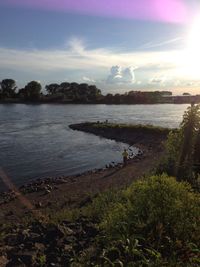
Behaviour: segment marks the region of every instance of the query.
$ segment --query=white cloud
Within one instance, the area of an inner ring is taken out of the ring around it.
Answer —
[[[135,68],[133,67],[127,67],[129,68],[125,68],[123,72],[123,76],[122,80],[125,82],[130,83],[134,83],[135,81],[135,74],[134,72]]]
[[[185,81],[185,85],[188,87],[199,87],[200,86],[200,82],[198,81]]]
[[[83,75],[82,80],[86,82],[90,82],[95,83],[95,80],[92,79],[88,77],[84,76]]]
[[[112,66],[110,70],[110,74],[107,79],[108,84],[109,83],[118,84],[125,83],[129,83],[131,84],[135,82],[135,78],[134,69],[136,68],[132,67],[128,67],[124,69],[121,66],[117,65],[116,66]]]
[[[28,77],[36,77],[43,81],[43,76],[46,81],[59,79],[63,81],[66,76],[71,80],[79,80],[87,82],[96,83],[101,88],[115,88],[131,88],[134,83],[134,87],[153,88],[157,85],[170,87],[174,86],[176,81],[181,81],[180,85],[176,84],[176,86],[181,86],[184,79],[182,68],[184,64],[184,51],[145,51],[121,52],[109,49],[101,48],[89,49],[82,40],[76,38],[72,38],[63,49],[54,49],[38,50],[34,49],[24,50],[0,47],[0,69],[2,73],[13,70],[18,73],[26,73]],[[110,74],[108,78],[108,71],[112,65]],[[184,77],[188,80],[193,79],[189,77]],[[127,66],[137,66],[137,68],[129,67]],[[135,78],[135,72],[137,75],[137,81]],[[58,79],[58,73],[60,75]]]
[[[0,47],[0,68],[24,70],[28,70],[32,72],[50,71],[65,70],[86,70],[103,69],[105,70],[111,66],[119,65],[123,67],[130,66],[137,66],[141,68],[148,66],[159,65],[161,64],[166,65],[174,65],[178,52],[174,51],[155,52],[126,52],[128,53],[114,51],[102,48],[91,49],[87,49],[82,41],[76,38],[72,38],[68,43],[67,47],[59,50],[54,49],[40,50],[33,49],[31,50],[19,50]]]
[[[165,84],[170,82],[170,79],[165,76],[155,76],[149,80],[149,84],[158,85],[164,86]]]
[[[181,41],[184,39],[181,37],[176,37],[178,38],[174,38],[172,39],[159,42],[149,42],[145,44],[140,47],[142,49],[147,49],[160,47],[175,43],[179,42],[177,41]]]
[[[107,82],[110,83],[119,83],[121,81],[122,77],[122,70],[120,66],[116,65],[117,66],[112,66],[110,70],[110,74],[107,79]]]
[[[70,39],[67,43],[67,47],[69,47],[71,51],[72,52],[76,54],[83,55],[84,55],[84,51],[85,45],[83,41],[84,40],[82,40],[78,38],[74,37]]]

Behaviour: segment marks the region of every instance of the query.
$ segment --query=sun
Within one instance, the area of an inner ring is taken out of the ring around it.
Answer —
[[[200,16],[196,18],[192,24],[191,28],[190,28],[186,44],[186,48],[183,57],[182,61],[183,59],[185,62],[185,66],[187,73],[191,78],[196,79],[200,79]]]
[[[198,17],[194,20],[194,21],[189,34],[188,43],[188,48],[191,53],[195,56],[199,56],[200,54],[200,16]]]

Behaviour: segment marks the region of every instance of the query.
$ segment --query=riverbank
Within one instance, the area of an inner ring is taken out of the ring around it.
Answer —
[[[55,252],[49,248],[49,244],[55,244],[54,236],[59,241],[64,250],[66,250],[66,240],[62,239],[66,235],[66,231],[70,232],[68,234],[73,242],[68,239],[67,243],[71,248],[74,243],[76,248],[70,249],[68,246],[68,252],[76,249],[79,253],[84,249],[86,242],[89,246],[93,239],[85,237],[84,231],[89,233],[88,229],[97,234],[94,221],[88,221],[85,219],[77,220],[71,225],[69,221],[76,210],[81,215],[81,210],[91,203],[96,196],[105,191],[126,188],[134,181],[151,172],[158,163],[164,152],[164,148],[163,144],[166,139],[169,130],[150,126],[137,126],[120,124],[96,123],[85,123],[81,124],[70,125],[70,128],[91,133],[118,141],[122,141],[142,149],[143,153],[132,159],[125,168],[120,163],[112,167],[89,171],[89,172],[72,176],[65,176],[52,178],[40,179],[16,189],[7,176],[1,171],[1,175],[11,188],[11,192],[1,194],[0,199],[0,222],[3,227],[2,233],[4,233],[6,227],[10,225],[9,232],[2,240],[1,255],[0,259],[4,259],[8,261],[16,263],[17,257],[23,262],[27,260],[28,262],[26,266],[33,266],[29,263],[34,259],[35,255],[42,255],[47,248],[52,256]],[[37,224],[33,224],[34,221],[40,222]],[[52,223],[56,223],[56,225],[52,226]],[[48,258],[48,263],[52,260]],[[51,236],[48,242],[49,235]],[[26,245],[21,246],[22,243]]]
[[[76,206],[80,206],[86,195],[92,197],[96,194],[111,188],[120,188],[129,185],[134,179],[138,178],[152,170],[164,152],[164,148],[163,143],[166,139],[169,129],[159,127],[136,125],[118,124],[102,123],[98,122],[96,123],[87,123],[75,124],[68,126],[72,129],[94,134],[106,138],[126,143],[132,146],[135,146],[142,150],[142,154],[136,156],[130,160],[128,166],[124,167],[120,163],[107,166],[107,168],[92,170],[84,173],[71,176],[49,177],[42,179],[38,179],[20,187],[16,188],[5,174],[1,172],[1,176],[4,176],[4,182],[8,184],[11,191],[0,194],[0,205],[2,209],[0,216],[0,221],[7,221],[8,217],[10,222],[26,217],[26,212],[32,212],[25,206],[24,208],[24,201],[19,197],[24,196],[31,204],[33,209],[42,209],[46,212],[49,208],[58,210],[65,206],[66,203],[70,203]]]
[[[135,145],[138,147],[143,148],[145,151],[150,149],[154,151],[158,151],[163,149],[163,141],[166,140],[168,134],[171,129],[162,127],[158,127],[150,125],[145,125],[123,124],[119,124],[111,123],[107,122],[88,122],[77,124],[68,125],[71,129],[85,132],[94,134],[102,137],[121,142],[127,143],[132,146]]]

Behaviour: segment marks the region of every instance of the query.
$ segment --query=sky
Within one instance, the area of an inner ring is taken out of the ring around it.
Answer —
[[[194,0],[83,0],[0,0],[0,80],[7,78],[15,79],[19,88],[23,87],[28,82],[32,80],[40,81],[42,85],[53,83],[60,83],[64,81],[93,84],[97,85],[104,93],[121,93],[133,90],[169,90],[176,94],[187,92],[200,95],[200,35],[200,0]]]

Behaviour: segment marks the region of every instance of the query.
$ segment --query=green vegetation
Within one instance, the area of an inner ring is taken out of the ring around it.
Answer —
[[[98,236],[97,245],[98,257],[93,261],[87,257],[83,257],[82,262],[82,266],[111,266],[172,267],[196,267],[200,265],[200,199],[198,183],[200,156],[200,105],[192,105],[185,113],[179,129],[174,129],[170,131],[167,129],[157,129],[160,132],[169,133],[166,145],[166,153],[164,161],[161,163],[157,173],[165,171],[169,174],[160,174],[144,178],[142,180],[135,182],[125,190],[117,191],[109,191],[100,195],[92,201],[94,202],[84,209],[83,213],[92,219],[97,218],[102,234]],[[158,127],[146,126],[140,126],[104,123],[87,123],[87,127],[100,128],[125,128],[144,129],[148,131],[154,131]]]
[[[76,209],[68,213],[57,215],[57,223],[65,219],[75,220],[80,216],[85,216],[91,221],[97,223],[100,232],[96,238],[93,248],[81,254],[78,258],[73,259],[73,266],[101,266],[108,267],[112,266],[171,267],[198,267],[200,263],[200,195],[192,189],[191,185],[185,182],[179,182],[173,177],[163,174],[144,178],[132,184],[127,188],[123,190],[110,190],[97,196],[91,203],[80,210]]]
[[[140,131],[143,130],[141,131],[147,132],[168,134],[171,131],[169,130],[171,129],[162,127],[150,125],[134,124],[122,124],[124,123],[119,124],[113,123],[103,122],[99,122],[91,123],[93,122],[88,122],[83,125],[88,126],[93,128],[102,129],[124,129],[138,131],[136,130]],[[174,131],[173,129],[172,131]]]
[[[200,199],[199,194],[194,192],[189,184],[182,182],[178,182],[173,178],[164,174],[159,176],[153,176],[134,183],[124,191],[108,192],[101,195],[94,200],[91,206],[87,207],[85,213],[92,218],[98,218],[100,228],[103,234],[98,239],[98,243],[99,253],[97,262],[93,262],[94,265],[88,265],[92,262],[87,262],[86,266],[150,266],[154,267],[167,266],[197,266],[200,262],[200,249],[200,224],[199,220],[200,212]]]
[[[15,96],[15,92],[17,88],[16,86],[16,82],[12,79],[5,79],[1,81],[0,86],[0,99],[3,98],[1,99],[8,98],[13,98]]]
[[[21,99],[29,101],[35,101],[40,100],[41,96],[41,91],[42,87],[40,83],[36,81],[32,81],[28,83],[25,87],[25,88],[19,90],[18,95],[20,98]]]
[[[184,114],[182,122],[179,129],[169,133],[167,142],[166,143],[166,153],[165,158],[161,164],[158,171],[161,172],[165,171],[170,175],[176,176],[179,181],[183,180],[188,182],[198,189],[199,187],[200,162],[200,151],[199,147],[200,141],[200,105],[191,105]]]
[[[36,81],[32,81],[27,84],[24,88],[17,88],[16,83],[13,79],[5,79],[0,82],[0,101],[7,101],[11,100],[29,102],[33,101],[44,102],[53,102],[76,103],[95,103],[101,100],[102,95],[100,90],[94,85],[89,85],[85,83],[78,84],[74,82],[72,83],[64,82],[60,84],[54,83],[45,86],[46,92],[42,91],[42,87],[40,83]]]

